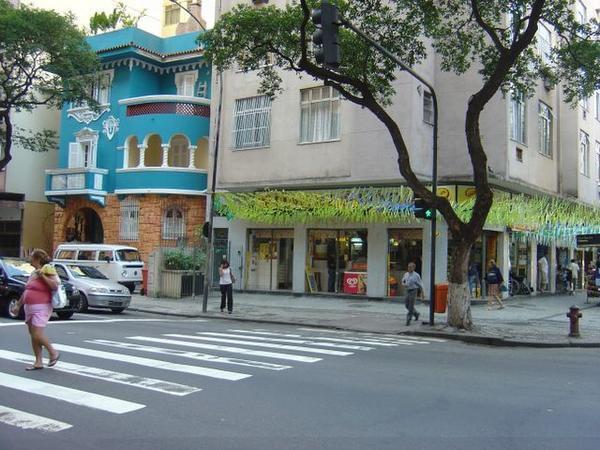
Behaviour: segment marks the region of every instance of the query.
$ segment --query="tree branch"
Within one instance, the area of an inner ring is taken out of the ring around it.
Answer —
[[[486,33],[490,38],[499,52],[502,53],[506,50],[500,38],[496,33],[493,27],[486,23],[481,14],[478,5],[478,0],[471,0],[472,11],[476,21],[479,25]]]

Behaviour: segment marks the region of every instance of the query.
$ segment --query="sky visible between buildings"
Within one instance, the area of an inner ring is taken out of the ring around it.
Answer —
[[[97,12],[103,12],[110,13],[120,0],[83,0],[26,0],[21,3],[44,9],[52,9],[58,12],[63,13],[72,12],[75,16],[79,25],[88,29],[90,17]],[[122,0],[127,6],[130,12],[134,15],[146,8],[146,16],[140,20],[138,27],[144,30],[157,35],[161,34],[161,24],[163,0]],[[202,0],[202,14],[207,23],[208,27],[212,27],[214,20],[214,16],[215,0]]]

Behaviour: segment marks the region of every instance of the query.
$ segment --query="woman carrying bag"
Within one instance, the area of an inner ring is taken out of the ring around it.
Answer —
[[[233,305],[232,286],[235,281],[235,277],[231,271],[231,268],[229,263],[225,258],[219,267],[219,271],[220,279],[219,281],[221,294],[221,303],[220,308],[222,313],[226,305],[226,299],[227,301],[227,309],[229,314],[232,314]]]
[[[43,369],[42,351],[44,346],[47,350],[49,355],[48,367],[52,367],[58,362],[60,355],[54,348],[45,334],[44,330],[53,311],[52,300],[53,292],[60,288],[60,280],[54,268],[48,264],[50,259],[47,253],[40,249],[35,249],[32,253],[30,259],[31,265],[36,269],[31,275],[26,285],[25,290],[18,302],[14,306],[13,313],[17,313],[24,304],[25,320],[30,336],[35,360],[32,366],[28,366],[25,370],[36,370]]]

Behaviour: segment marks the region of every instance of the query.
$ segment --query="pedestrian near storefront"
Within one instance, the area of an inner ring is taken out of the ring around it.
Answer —
[[[473,261],[468,268],[468,282],[470,294],[471,298],[476,298],[479,290],[480,290],[479,272],[478,265]]]
[[[571,274],[570,291],[573,295],[577,287],[580,268],[575,259],[571,259],[570,263],[568,266],[569,271],[570,269]]]
[[[221,300],[220,309],[223,313],[226,306],[227,307],[228,313],[232,315],[233,307],[233,283],[235,282],[235,278],[231,270],[229,262],[225,259],[224,259],[219,267],[219,272],[220,278],[219,282],[221,295]]]
[[[547,290],[549,277],[549,264],[546,255],[541,255],[543,256],[539,258],[538,263],[539,288],[540,294]]]
[[[43,369],[43,346],[47,349],[49,357],[48,367],[52,367],[58,362],[60,355],[53,347],[44,332],[46,326],[53,311],[52,302],[52,293],[59,288],[60,280],[54,268],[48,264],[50,259],[47,253],[40,249],[35,249],[30,256],[30,263],[36,269],[30,276],[24,292],[14,307],[13,314],[17,314],[23,304],[24,305],[25,319],[29,332],[35,360],[33,365],[26,367],[26,370],[36,370]]]
[[[405,306],[408,312],[407,313],[406,326],[410,325],[411,319],[414,317],[418,321],[420,313],[415,308],[415,302],[418,292],[423,292],[423,284],[420,275],[415,271],[416,265],[412,262],[408,264],[407,270],[404,274],[402,280],[402,285],[406,288]]]
[[[490,260],[488,268],[486,275],[486,281],[488,289],[488,309],[491,309],[493,304],[493,299],[498,303],[499,307],[498,309],[503,309],[504,305],[501,299],[500,294],[500,285],[504,282],[502,274],[500,270],[496,265],[495,260]]]

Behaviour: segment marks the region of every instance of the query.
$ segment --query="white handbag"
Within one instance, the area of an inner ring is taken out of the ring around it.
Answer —
[[[53,308],[58,309],[63,308],[67,306],[68,301],[65,288],[62,283],[58,286],[57,290],[53,291],[52,298],[52,304]]]

